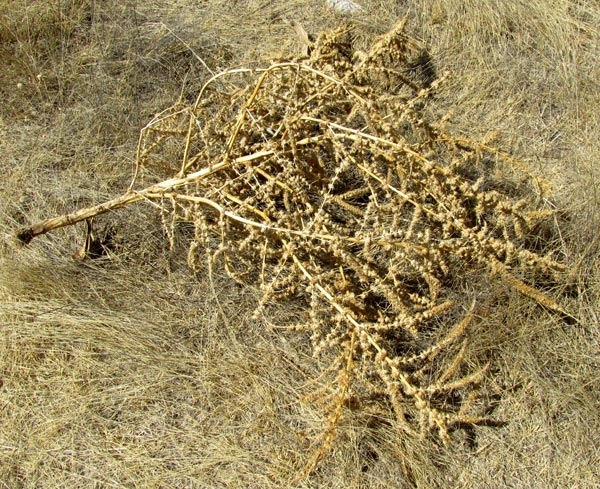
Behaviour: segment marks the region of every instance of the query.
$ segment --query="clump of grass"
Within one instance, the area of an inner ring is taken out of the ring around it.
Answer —
[[[304,398],[323,407],[325,427],[301,476],[309,474],[332,446],[345,413],[366,399],[378,399],[377,404],[393,412],[405,436],[426,437],[433,432],[447,445],[455,428],[492,423],[479,400],[479,388],[487,373],[487,362],[464,361],[480,290],[465,283],[465,275],[484,284],[493,275],[549,311],[568,318],[567,312],[538,285],[561,282],[564,269],[553,252],[533,239],[540,223],[554,214],[544,203],[548,185],[521,163],[489,144],[451,135],[445,128],[445,118],[435,120],[424,110],[432,96],[444,87],[444,77],[434,82],[416,79],[411,63],[420,47],[405,34],[402,22],[376,40],[366,53],[353,48],[348,27],[319,36],[308,59],[279,62],[263,69],[229,69],[210,78],[192,106],[183,100],[157,115],[142,131],[137,153],[135,177],[128,192],[108,202],[33,225],[18,232],[23,242],[57,227],[71,224],[138,201],[150,201],[159,208],[173,247],[177,221],[193,222],[194,233],[189,245],[188,262],[193,269],[212,271],[219,262],[236,281],[261,288],[262,295],[256,315],[271,303],[291,300],[303,306],[306,315],[296,324],[282,326],[309,335],[314,354],[328,359],[329,365],[315,382],[315,391]]]

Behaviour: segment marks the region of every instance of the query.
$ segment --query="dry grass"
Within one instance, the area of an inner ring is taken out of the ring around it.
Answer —
[[[282,56],[296,48],[292,30],[278,19],[293,16],[311,33],[336,24],[340,19],[305,2],[290,3],[285,12],[274,12],[267,2],[238,2],[237,18],[216,2],[207,5],[151,2],[143,6],[78,2],[4,3],[0,7],[3,66],[2,152],[1,227],[4,236],[0,269],[2,418],[0,422],[0,479],[7,487],[223,487],[285,487],[310,460],[312,439],[323,431],[320,411],[302,397],[327,361],[312,358],[309,344],[297,333],[272,327],[290,323],[300,312],[291,305],[270,306],[260,320],[251,317],[261,295],[215,273],[212,283],[187,271],[184,244],[171,253],[158,216],[139,206],[101,218],[99,225],[112,228],[112,256],[77,264],[70,259],[83,239],[82,231],[70,227],[21,250],[8,239],[17,226],[105,200],[128,187],[139,130],[158,112],[181,96],[190,103],[210,74],[200,59],[213,71],[241,64],[257,66],[262,55]],[[490,280],[471,332],[467,361],[490,361],[489,380],[484,393],[495,418],[507,421],[506,427],[479,427],[458,433],[450,448],[400,434],[393,414],[376,408],[349,411],[338,429],[332,450],[310,477],[296,484],[301,487],[592,487],[599,482],[598,309],[597,183],[598,135],[598,9],[590,2],[476,2],[374,2],[364,2],[355,42],[365,43],[395,22],[387,12],[409,16],[407,30],[423,39],[438,73],[451,68],[452,76],[427,109],[434,119],[453,108],[447,130],[474,138],[498,131],[495,143],[519,157],[554,186],[548,204],[559,210],[540,239],[569,269],[568,287],[546,282],[546,293],[559,298],[580,320],[569,325],[499,280]],[[465,269],[465,282],[477,276]]]

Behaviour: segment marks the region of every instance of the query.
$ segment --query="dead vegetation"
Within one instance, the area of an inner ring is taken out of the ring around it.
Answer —
[[[190,279],[171,274],[150,282],[152,300],[172,313],[176,310],[158,289],[165,288],[186,304],[172,317],[142,308],[138,316],[149,336],[133,335],[123,313],[146,300],[140,291],[128,306],[103,292],[97,281],[90,289],[105,305],[91,308],[107,324],[124,323],[115,340],[103,333],[84,310],[54,314],[51,298],[25,307],[27,295],[40,293],[44,264],[29,278],[18,275],[24,285],[6,293],[10,344],[20,347],[27,338],[16,333],[18,321],[31,316],[50,336],[38,338],[40,352],[52,343],[57,353],[43,358],[51,379],[61,375],[49,367],[67,360],[65,355],[105,365],[106,350],[88,355],[87,347],[69,345],[63,335],[51,336],[51,327],[74,325],[79,317],[84,327],[76,337],[93,339],[135,358],[156,361],[155,384],[166,371],[170,380],[192,379],[199,370],[206,379],[183,393],[163,396],[140,387],[151,398],[170,398],[174,408],[152,411],[167,424],[141,436],[186,455],[179,465],[166,453],[143,452],[154,464],[155,479],[134,463],[134,432],[97,454],[103,460],[120,450],[114,483],[159,484],[176,480],[177,469],[187,474],[174,484],[201,480],[206,484],[296,484],[309,486],[360,483],[362,474],[378,474],[368,484],[427,487],[454,483],[473,484],[461,463],[488,451],[505,431],[491,429],[498,421],[515,423],[506,399],[532,402],[532,386],[523,374],[537,368],[524,347],[545,338],[585,337],[583,325],[593,317],[583,306],[592,301],[571,256],[575,236],[564,236],[566,212],[539,173],[488,142],[454,134],[442,106],[455,82],[442,77],[433,81],[414,68],[422,48],[398,26],[375,40],[370,51],[356,49],[357,36],[345,27],[319,37],[308,59],[279,61],[264,68],[226,70],[207,78],[194,102],[184,95],[177,104],[157,114],[144,128],[137,149],[135,175],[129,191],[114,200],[27,228],[19,235],[26,241],[41,233],[144,200],[158,209],[174,257],[185,243],[189,263],[219,302],[201,306],[227,322],[238,313],[244,334],[229,324],[224,339],[208,320],[204,325],[188,320],[198,296]],[[175,434],[178,402],[196,416],[200,408],[193,391],[205,392],[215,413],[209,427],[191,423],[220,454],[203,476],[191,469],[193,441]],[[45,448],[41,459],[78,460],[70,475],[89,473],[99,483],[109,483],[93,466],[94,454],[78,449]],[[130,428],[140,427],[135,402],[147,402],[132,389],[118,410],[110,395],[92,401],[124,416],[123,405],[132,413]],[[245,440],[218,442],[219,415],[225,419],[233,413],[235,426],[253,427],[244,432]],[[225,299],[239,289],[219,276],[221,267],[257,299],[244,298],[243,312]],[[31,455],[10,443],[6,445],[13,469],[6,480],[24,480],[17,467]],[[518,340],[523,370],[503,367]],[[76,303],[91,304],[74,284],[61,286]],[[28,365],[13,345],[7,349],[6,364]],[[185,359],[163,347],[180,336]],[[102,412],[96,427],[116,433]],[[126,270],[112,270],[127,289]],[[143,227],[133,227],[140,243],[147,239]],[[157,321],[170,325],[170,336],[159,332]],[[94,280],[107,280],[112,272],[97,271]],[[126,388],[136,375],[132,370],[120,385]],[[184,323],[190,329],[181,337],[175,329]],[[580,255],[577,267],[594,267]],[[445,450],[437,442],[459,441]],[[206,338],[193,345],[188,340],[197,335]],[[532,327],[541,315],[547,326]],[[174,445],[159,434],[173,433]],[[119,231],[126,234],[129,224],[121,221]],[[539,350],[537,359],[555,353]],[[258,352],[266,358],[248,362]],[[579,481],[595,480],[592,472]]]

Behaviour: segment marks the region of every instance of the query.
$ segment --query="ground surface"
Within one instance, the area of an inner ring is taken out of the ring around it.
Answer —
[[[578,320],[565,321],[511,291],[497,291],[504,300],[487,311],[470,344],[471,352],[488,356],[492,364],[486,390],[494,417],[506,422],[500,427],[478,427],[471,433],[458,433],[452,446],[400,436],[394,421],[383,413],[353,411],[348,414],[328,455],[308,478],[291,483],[311,456],[311,442],[323,429],[317,407],[301,399],[320,368],[302,336],[276,328],[298,314],[292,304],[283,304],[254,320],[257,291],[241,288],[219,272],[212,280],[187,270],[184,246],[171,252],[153,207],[139,205],[102,217],[97,225],[112,228],[114,248],[110,256],[82,262],[72,259],[86,235],[79,225],[39,238],[28,247],[17,247],[11,235],[19,226],[112,198],[126,190],[132,174],[139,131],[153,115],[182,96],[190,101],[213,71],[299,55],[301,49],[286,19],[296,20],[311,34],[346,23],[319,2],[221,1],[127,1],[0,1],[0,89],[3,101],[0,115],[0,485],[6,487],[427,487],[588,488],[600,486],[600,350],[598,230],[599,226],[600,94],[600,7],[593,1],[546,0],[502,2],[487,0],[363,1],[355,20],[358,44],[365,44],[407,15],[406,31],[423,43],[437,74],[450,70],[447,86],[433,104],[438,113],[454,112],[449,124],[454,133],[483,139],[496,132],[496,144],[520,158],[553,185],[551,201],[558,211],[551,236],[570,272],[567,288],[552,291]]]

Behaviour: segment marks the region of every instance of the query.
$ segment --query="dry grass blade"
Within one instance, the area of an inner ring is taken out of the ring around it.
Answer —
[[[180,103],[163,112],[144,128],[138,148],[136,175],[128,193],[107,203],[43,222],[19,232],[20,240],[27,242],[37,235],[142,200],[156,201],[171,218],[169,226],[181,219],[195,224],[188,262],[195,268],[220,261],[231,276],[245,284],[259,285],[263,292],[261,307],[273,301],[293,299],[307,308],[306,322],[297,327],[309,335],[315,355],[338,351],[336,374],[327,384],[332,402],[327,403],[325,435],[304,475],[311,471],[331,444],[349,398],[381,391],[407,433],[436,433],[445,444],[455,426],[482,423],[474,401],[488,365],[468,366],[463,361],[474,305],[459,301],[453,291],[466,290],[465,271],[483,277],[496,272],[510,284],[548,309],[565,313],[559,304],[536,287],[537,280],[559,281],[564,267],[553,258],[551,250],[528,249],[528,237],[549,213],[539,207],[543,182],[510,156],[492,147],[446,134],[442,121],[431,120],[423,108],[432,94],[443,87],[443,81],[425,85],[414,79],[406,61],[414,45],[399,25],[376,41],[369,53],[354,53],[347,29],[324,34],[315,42],[311,57],[303,62],[289,61],[258,70],[229,70],[212,77],[191,107]],[[509,270],[519,270],[519,280]]]

